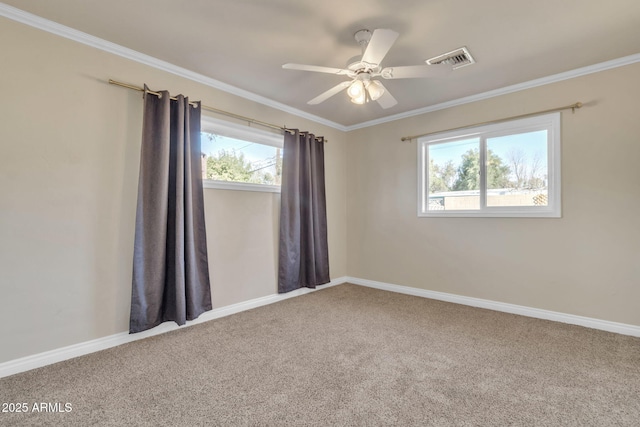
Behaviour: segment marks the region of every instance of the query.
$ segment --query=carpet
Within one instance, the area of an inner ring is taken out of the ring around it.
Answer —
[[[27,412],[0,412],[0,425],[126,426],[561,426],[636,426],[640,424],[640,339],[606,332],[346,284],[334,287],[1,379],[0,396],[1,404],[26,404]]]

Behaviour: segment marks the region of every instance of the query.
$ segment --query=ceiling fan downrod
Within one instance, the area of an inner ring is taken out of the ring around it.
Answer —
[[[369,42],[371,40],[372,34],[369,30],[365,29],[361,29],[354,34],[354,37],[357,43],[361,46],[362,53],[363,55]]]

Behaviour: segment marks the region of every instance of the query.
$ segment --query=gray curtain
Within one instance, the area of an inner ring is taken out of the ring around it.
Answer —
[[[279,268],[278,293],[285,293],[303,287],[312,288],[330,282],[327,231],[324,158],[324,138],[295,130],[293,134],[285,131],[283,155],[279,247]]]
[[[212,309],[207,255],[201,168],[200,127],[201,108],[189,105],[189,100],[181,95],[172,101],[168,92],[163,91],[160,97],[145,92],[142,141],[134,249],[130,333],[146,330],[166,321],[174,321],[180,325]]]

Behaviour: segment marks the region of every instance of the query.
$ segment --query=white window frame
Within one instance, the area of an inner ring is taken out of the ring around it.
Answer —
[[[282,148],[284,143],[283,135],[276,133],[254,128],[207,116],[201,116],[201,131],[231,138]],[[275,185],[235,182],[203,179],[203,188],[245,191],[280,193],[281,189],[281,185]]]
[[[417,201],[419,217],[536,217],[557,218],[561,217],[561,116],[558,112],[526,118],[438,133],[423,137],[418,139],[418,193]],[[486,206],[486,167],[481,168],[480,179],[480,210],[428,210],[428,201],[429,175],[427,167],[429,163],[428,145],[462,139],[479,138],[480,164],[485,165],[486,149],[486,139],[505,135],[537,131],[538,130],[547,130],[548,139],[547,144],[548,206],[516,206],[500,207]]]

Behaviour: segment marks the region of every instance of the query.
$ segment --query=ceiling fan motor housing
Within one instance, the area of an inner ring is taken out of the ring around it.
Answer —
[[[347,62],[346,68],[354,73],[348,75],[353,78],[360,74],[365,73],[376,73],[380,72],[380,66],[374,64],[370,64],[361,60],[362,56],[360,54],[349,59]]]

